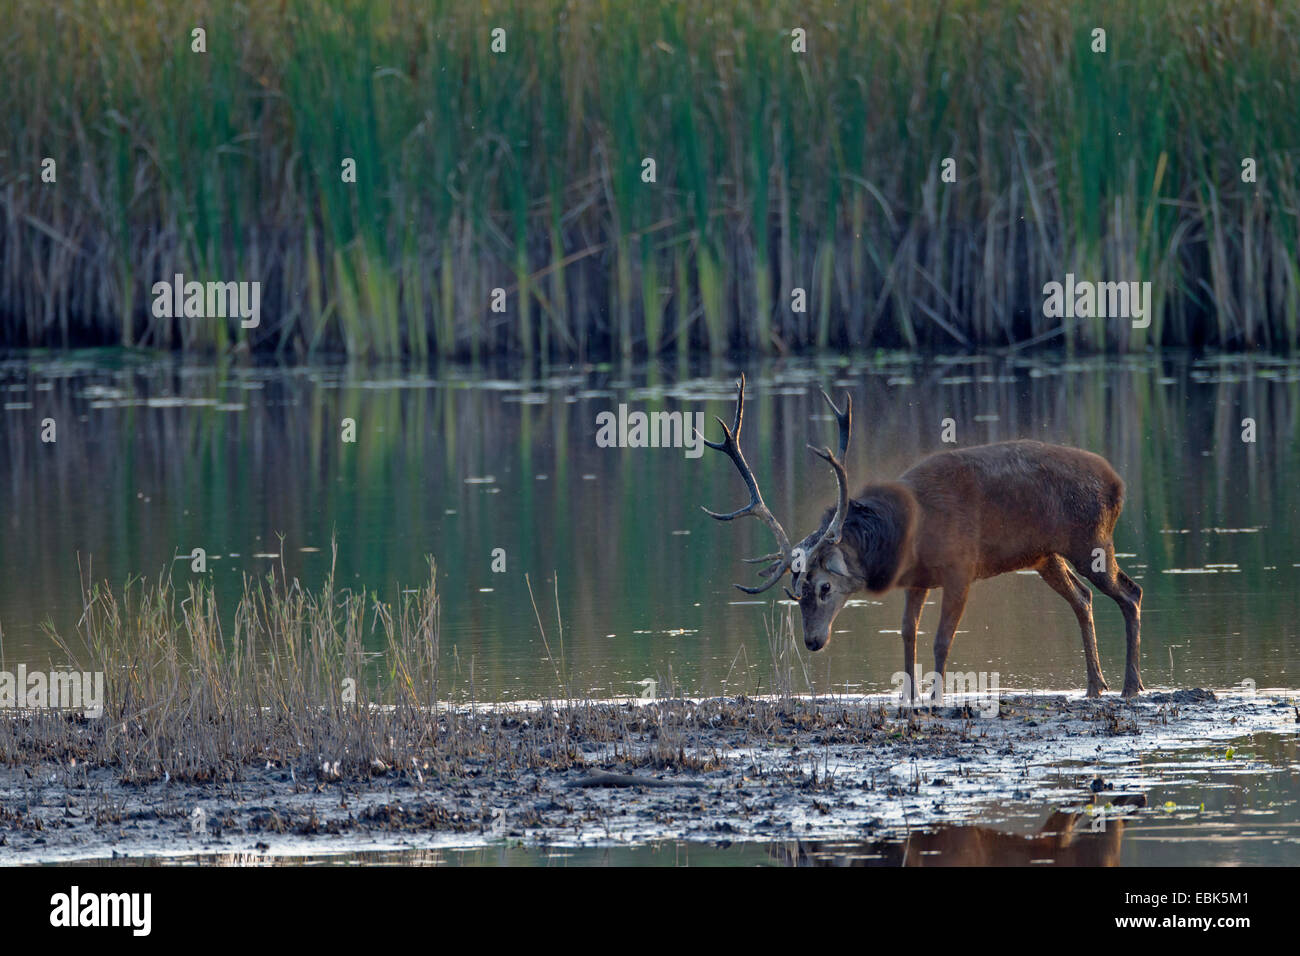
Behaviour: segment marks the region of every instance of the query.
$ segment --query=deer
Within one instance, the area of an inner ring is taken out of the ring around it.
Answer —
[[[1124,502],[1125,484],[1106,459],[1087,450],[1023,439],[943,451],[924,458],[893,481],[869,484],[851,498],[845,464],[852,426],[852,398],[846,393],[843,411],[821,390],[839,426],[839,451],[807,446],[833,470],[837,486],[837,502],[826,510],[818,528],[794,545],[766,505],[740,446],[746,379],[739,379],[734,421],[730,429],[720,417],[724,440],[704,444],[729,456],[749,489],[750,503],[730,513],[704,512],[722,523],[748,516],[761,520],[776,538],[777,551],[744,562],[762,564],[758,586],[734,585],[749,595],[765,593],[789,572],[792,576],[786,595],[800,607],[805,647],[816,653],[829,643],[833,623],[851,596],[862,591],[880,595],[896,588],[905,590],[902,636],[906,688],[916,697],[916,640],[924,603],[933,588],[943,592],[934,644],[935,697],[940,703],[947,660],[973,583],[1009,572],[1032,569],[1069,604],[1080,627],[1087,675],[1087,698],[1097,698],[1110,689],[1100,669],[1092,610],[1092,593],[1084,578],[1117,603],[1125,621],[1127,646],[1123,698],[1133,698],[1145,689],[1139,671],[1141,588],[1118,567],[1112,535]]]

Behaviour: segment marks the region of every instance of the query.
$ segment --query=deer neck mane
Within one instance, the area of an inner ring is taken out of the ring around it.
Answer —
[[[876,593],[889,591],[913,562],[915,535],[919,512],[918,502],[909,488],[896,481],[866,486],[851,501],[841,540],[841,547],[850,568],[866,590]]]

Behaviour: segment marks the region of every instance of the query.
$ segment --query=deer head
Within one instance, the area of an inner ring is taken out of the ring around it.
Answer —
[[[837,418],[840,438],[838,458],[829,448],[808,447],[830,465],[837,479],[838,499],[833,512],[829,510],[820,528],[792,547],[785,531],[764,503],[755,478],[740,449],[739,442],[743,419],[745,381],[743,374],[738,384],[737,409],[731,429],[719,418],[725,439],[718,443],[704,440],[709,447],[726,453],[737,467],[750,492],[750,504],[725,515],[702,508],[710,516],[723,522],[748,515],[759,518],[771,529],[777,541],[777,551],[761,557],[745,559],[746,563],[765,563],[759,571],[764,580],[755,587],[734,585],[745,593],[758,594],[768,590],[789,571],[793,574],[792,588],[786,588],[786,595],[799,604],[803,622],[805,645],[812,651],[820,650],[829,641],[831,625],[850,595],[865,585],[859,569],[851,567],[849,556],[840,546],[849,507],[848,480],[842,461],[847,451],[851,429],[851,397],[847,395],[845,407],[842,412],[823,390],[822,394]]]

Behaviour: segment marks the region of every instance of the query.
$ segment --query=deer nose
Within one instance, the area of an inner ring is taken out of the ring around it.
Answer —
[[[818,651],[825,645],[825,639],[812,635],[805,635],[805,646],[811,651]]]

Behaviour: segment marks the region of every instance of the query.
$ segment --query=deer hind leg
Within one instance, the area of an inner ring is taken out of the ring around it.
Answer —
[[[1087,674],[1087,697],[1100,697],[1109,688],[1101,673],[1092,612],[1092,594],[1085,584],[1075,576],[1061,556],[1052,554],[1038,570],[1043,580],[1065,599],[1073,609],[1081,631]]]
[[[1133,697],[1145,689],[1140,677],[1140,625],[1142,589],[1120,569],[1115,558],[1113,542],[1098,542],[1098,548],[1104,553],[1096,558],[1105,566],[1103,571],[1094,570],[1096,563],[1091,552],[1082,563],[1074,562],[1077,569],[1101,591],[1117,603],[1124,617],[1126,628],[1126,666],[1122,697]]]
[[[938,685],[933,690],[933,700],[942,703],[947,658],[968,597],[970,583],[968,579],[952,584],[944,584],[940,615],[940,622],[936,634],[934,646],[935,672],[937,676]]]
[[[917,698],[917,686],[915,668],[917,631],[925,600],[929,590],[925,588],[908,588],[906,592],[904,613],[902,624],[902,633],[904,657],[904,668],[907,680],[905,691],[907,705],[911,706]]]

